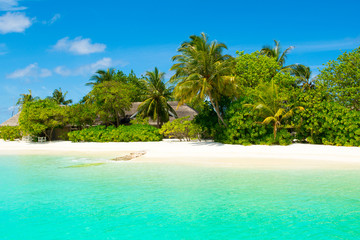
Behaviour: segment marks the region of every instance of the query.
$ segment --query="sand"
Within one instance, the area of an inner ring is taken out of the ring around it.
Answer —
[[[113,143],[73,143],[66,141],[59,141],[43,143],[29,143],[18,141],[13,142],[0,140],[0,155],[54,155],[97,156],[109,159],[124,156],[130,153],[144,151],[147,153],[128,162],[145,163],[188,164],[198,164],[210,166],[233,167],[249,168],[304,169],[360,169],[360,147],[345,147],[303,144],[294,144],[287,146],[272,146],[254,145],[250,146],[230,145],[211,142],[183,142],[173,141],[151,142]]]

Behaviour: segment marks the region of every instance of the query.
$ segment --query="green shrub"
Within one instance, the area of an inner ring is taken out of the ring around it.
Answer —
[[[110,127],[100,126],[92,127],[85,129],[68,133],[69,140],[73,142],[128,142],[151,141],[162,141],[162,136],[157,128],[149,125],[132,125],[128,126],[120,125],[119,127],[109,126]]]
[[[0,139],[15,141],[13,140],[17,139],[21,139],[22,135],[21,136],[21,131],[19,126],[3,126],[1,127],[0,128]]]
[[[149,117],[146,117],[144,118],[140,116],[138,116],[134,119],[130,120],[130,123],[134,125],[137,124],[145,125],[149,125]]]
[[[276,139],[274,139],[273,130],[271,125],[267,125],[261,124],[263,120],[258,114],[247,107],[244,107],[244,103],[249,101],[244,99],[236,102],[232,103],[227,112],[227,127],[220,129],[223,131],[219,131],[214,140],[220,142],[228,144],[233,144],[250,145],[254,144],[261,145],[270,145],[275,144],[286,145],[291,144],[293,138],[287,129],[283,129],[279,130],[276,136]]]
[[[299,98],[306,110],[300,114],[302,118],[302,126],[297,132],[297,138],[303,141],[306,141],[313,144],[319,144],[343,146],[360,146],[360,111],[344,107],[338,102],[329,101],[318,91],[314,91],[304,94]]]
[[[184,117],[173,120],[172,122],[168,122],[163,125],[160,130],[160,133],[169,138],[176,138],[180,140],[184,140],[189,141],[195,138],[200,139],[201,132],[201,127],[198,125],[189,120],[188,121],[189,117]]]

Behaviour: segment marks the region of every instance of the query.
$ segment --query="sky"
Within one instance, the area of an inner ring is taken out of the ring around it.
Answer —
[[[236,57],[236,51],[244,51],[248,53],[259,50],[265,45],[273,45],[273,40],[279,40],[283,49],[292,46],[296,46],[289,55],[286,64],[300,63],[311,67],[315,76],[326,62],[336,59],[342,52],[351,50],[360,46],[359,8],[360,0],[339,0],[265,1],[258,0],[216,1],[208,0],[204,1],[190,0],[176,1],[162,0],[144,1],[136,0],[126,1],[104,0],[100,1],[86,0],[0,0],[0,124],[18,111],[14,107],[20,95],[31,89],[33,95],[43,98],[50,96],[55,89],[61,88],[76,103],[91,89],[84,85],[97,70],[111,67],[129,73],[132,69],[138,76],[157,67],[165,73],[167,79],[173,74],[169,69],[172,65],[171,57],[175,55],[180,44],[194,34],[207,33],[210,39],[225,43],[228,47],[227,53]]]

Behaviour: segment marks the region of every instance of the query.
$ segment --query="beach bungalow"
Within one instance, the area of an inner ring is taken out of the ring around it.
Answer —
[[[17,120],[19,120],[20,112],[16,114],[1,124],[0,123],[0,127],[5,126],[17,126],[19,125],[19,121]]]

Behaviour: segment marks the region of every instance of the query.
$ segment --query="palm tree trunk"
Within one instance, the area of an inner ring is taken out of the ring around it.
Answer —
[[[277,127],[277,123],[275,120],[274,127],[274,132],[273,130],[274,136],[274,140],[276,140]]]
[[[157,108],[157,127],[160,128],[160,119],[159,112],[159,108]]]
[[[209,98],[212,105],[218,117],[225,127],[227,127],[227,126],[222,117],[220,114],[219,105],[218,107],[218,103],[216,100],[214,105],[214,100],[212,98],[210,94],[209,93]]]

